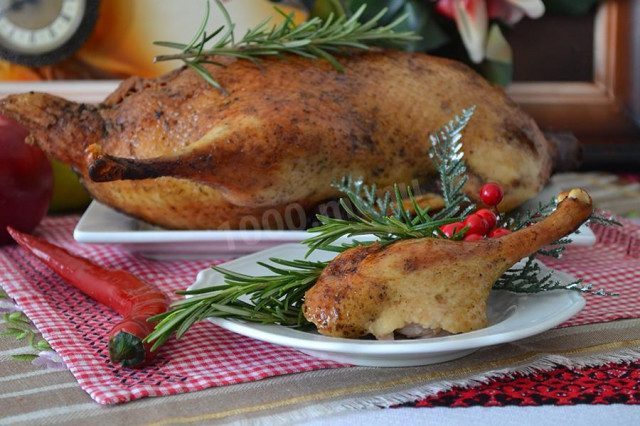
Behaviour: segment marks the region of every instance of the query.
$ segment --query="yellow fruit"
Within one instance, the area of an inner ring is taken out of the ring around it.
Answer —
[[[57,213],[79,211],[87,207],[91,200],[90,195],[80,183],[76,173],[67,165],[52,159],[51,162],[54,179],[53,195],[50,203],[49,210],[50,213]]]

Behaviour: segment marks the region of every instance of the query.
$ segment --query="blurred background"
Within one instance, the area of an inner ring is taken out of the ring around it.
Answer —
[[[224,4],[236,25],[235,32],[240,34],[270,16],[274,24],[284,19],[274,6],[286,14],[293,13],[298,23],[312,16],[350,15],[366,3],[365,20],[386,8],[380,24],[384,25],[405,14],[409,17],[403,26],[420,34],[423,39],[403,48],[451,58],[467,63],[491,82],[505,87],[512,98],[534,117],[548,134],[569,144],[579,142],[581,162],[571,165],[576,170],[598,170],[618,172],[640,172],[640,0],[296,0],[280,1],[258,0],[225,0]],[[154,45],[154,41],[189,42],[203,18],[206,0],[7,0],[0,0],[0,95],[30,90],[41,90],[88,102],[98,102],[115,87],[120,80],[132,75],[150,77],[163,74],[181,62],[154,62],[152,58],[168,50]],[[213,1],[207,29],[212,30],[225,23]],[[66,179],[73,182],[73,173]]]

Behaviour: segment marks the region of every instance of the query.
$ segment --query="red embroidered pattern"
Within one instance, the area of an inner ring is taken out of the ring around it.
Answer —
[[[417,407],[436,407],[505,406],[509,405],[524,406],[592,404],[640,404],[640,360],[629,363],[615,363],[593,368],[572,369],[560,367],[551,371],[528,375],[516,374],[512,377],[494,380],[480,387],[465,388],[455,387],[447,391],[441,392],[434,396],[403,405]]]

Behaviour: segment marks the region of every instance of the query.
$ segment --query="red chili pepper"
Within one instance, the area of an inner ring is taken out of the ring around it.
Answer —
[[[63,248],[27,234],[22,233],[10,227],[6,227],[9,233],[17,243],[41,260],[68,283],[97,301],[109,307],[124,317],[109,333],[109,353],[111,361],[130,368],[139,368],[148,364],[156,353],[150,351],[151,344],[143,343],[143,339],[153,330],[155,324],[147,319],[164,312],[168,309],[170,302],[167,296],[152,285],[143,281],[131,273],[121,270],[107,270],[84,258],[73,254]]]

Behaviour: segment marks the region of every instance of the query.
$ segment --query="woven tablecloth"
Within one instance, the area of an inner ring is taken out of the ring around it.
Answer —
[[[0,286],[16,301],[63,360],[84,391],[101,404],[110,405],[152,396],[190,395],[193,390],[210,389],[197,395],[216,395],[213,399],[222,405],[201,419],[211,419],[265,410],[277,411],[285,407],[311,405],[318,411],[317,401],[327,401],[326,410],[338,407],[389,406],[409,403],[427,406],[452,402],[452,395],[470,397],[460,390],[470,385],[474,395],[499,394],[489,386],[507,386],[508,380],[533,380],[531,373],[556,372],[567,366],[576,369],[592,366],[623,366],[618,362],[633,363],[640,359],[640,321],[633,318],[640,318],[640,225],[623,219],[624,227],[593,227],[598,240],[594,247],[570,247],[562,260],[546,259],[546,265],[581,278],[599,288],[621,293],[618,297],[587,296],[587,305],[580,313],[556,329],[522,341],[483,349],[463,359],[435,366],[388,369],[353,367],[311,357],[295,350],[236,335],[207,322],[198,323],[181,341],[168,341],[152,365],[142,370],[123,369],[111,364],[106,351],[107,333],[118,317],[115,313],[91,300],[65,283],[38,261],[14,246],[0,249]],[[126,269],[155,284],[168,293],[186,288],[192,283],[197,272],[209,266],[212,261],[202,260],[156,261],[107,245],[88,245],[75,243],[70,236],[79,216],[46,218],[35,234],[109,268]],[[244,396],[261,399],[262,405],[234,409],[239,391]],[[143,399],[150,402],[110,411],[114,415],[147,405],[153,407],[146,413],[161,412],[150,399]],[[174,412],[179,413],[181,405],[187,410],[192,399],[173,396]],[[10,424],[36,417],[8,416]],[[10,413],[12,406],[1,407],[5,398],[0,401],[1,412]],[[32,373],[24,373],[20,378],[31,377]],[[502,376],[503,382],[489,381]],[[15,392],[11,396],[20,397],[23,393]]]
[[[0,251],[0,278],[2,286],[28,316],[56,352],[60,355],[83,389],[98,403],[110,404],[134,400],[142,397],[167,395],[261,379],[272,376],[342,366],[335,362],[320,360],[285,347],[254,340],[233,333],[207,322],[197,323],[179,343],[172,339],[162,347],[152,365],[140,370],[123,368],[110,363],[107,348],[108,334],[113,325],[119,321],[119,315],[68,285],[41,262],[14,246]],[[88,258],[107,268],[124,269],[155,285],[168,295],[191,285],[199,271],[211,265],[212,261],[155,261],[123,251],[113,246],[76,244],[71,237],[78,217],[47,218],[37,231],[38,236]]]
[[[67,284],[43,264],[14,245],[0,251],[0,274],[2,286],[34,323],[43,336],[59,354],[84,390],[96,401],[102,404],[112,404],[150,396],[166,395],[255,380],[278,375],[345,366],[339,363],[314,358],[295,350],[238,335],[206,322],[199,323],[180,341],[171,340],[160,351],[153,365],[141,370],[122,368],[111,363],[106,349],[109,329],[118,321],[119,316],[108,308],[94,301]],[[640,226],[626,222],[624,229],[609,227],[593,227],[598,239],[597,247],[571,247],[561,260],[546,259],[546,265],[584,279],[595,287],[622,294],[618,297],[590,297],[585,309],[561,326],[576,325],[637,317],[640,312]],[[138,256],[109,245],[84,245],[75,243],[71,237],[77,217],[47,218],[37,232],[39,236],[109,268],[125,269],[154,284],[169,294],[190,285],[199,271],[209,266],[212,261],[156,261]]]

